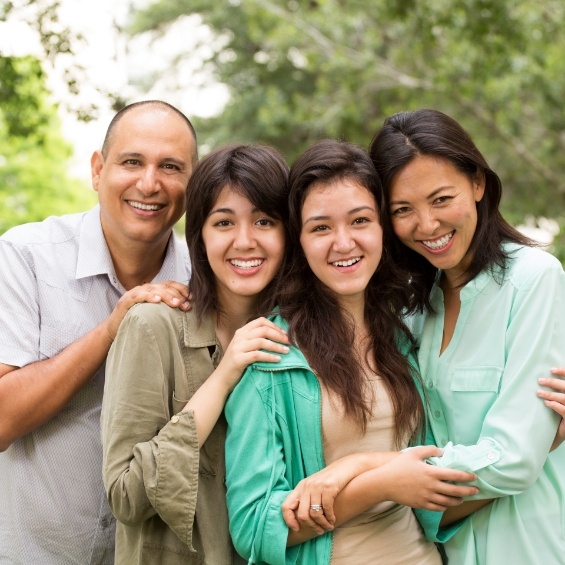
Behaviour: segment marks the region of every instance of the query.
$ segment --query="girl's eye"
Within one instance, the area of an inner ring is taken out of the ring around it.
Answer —
[[[229,220],[219,220],[221,221],[217,221],[214,225],[218,227],[227,227],[232,224],[231,223]]]
[[[266,227],[274,225],[274,221],[268,218],[263,218],[261,219],[260,219],[256,222],[259,226],[264,227]]]
[[[312,232],[318,232],[325,231],[329,229],[327,225],[317,225],[319,226],[315,226],[312,230]]]
[[[356,223],[357,225],[360,224],[369,223],[370,221],[370,219],[366,217],[358,217],[360,218],[356,218],[353,222],[354,226]]]

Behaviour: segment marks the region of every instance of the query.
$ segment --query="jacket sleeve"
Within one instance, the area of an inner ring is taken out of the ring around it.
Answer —
[[[171,417],[170,405],[180,411],[182,406],[174,406],[171,374],[181,366],[178,338],[171,326],[161,322],[162,318],[152,317],[150,325],[143,315],[144,309],[159,305],[141,305],[130,310],[121,325],[107,360],[105,388],[101,418],[103,453],[103,480],[111,509],[118,521],[130,526],[136,526],[156,514],[173,529],[182,541],[191,547],[198,483],[199,453],[195,423],[191,412],[183,412]]]
[[[229,397],[225,410],[228,427],[226,446],[226,475],[227,497],[231,537],[238,553],[253,563],[268,563],[272,565],[295,564],[301,547],[286,548],[288,529],[282,517],[281,506],[287,495],[292,489],[285,477],[285,465],[282,436],[281,419],[275,418],[272,395],[269,402],[264,400],[256,385],[255,378],[264,383],[269,377],[268,373],[255,374],[256,370],[251,366],[246,371],[240,382]],[[269,396],[273,391],[272,387],[263,387],[263,394]]]
[[[558,416],[536,397],[537,378],[548,374],[549,368],[562,364],[565,340],[565,276],[561,267],[556,262],[551,266],[536,270],[536,265],[522,265],[506,326],[505,362],[498,396],[485,413],[478,441],[473,445],[446,444],[442,457],[429,459],[435,465],[475,472],[478,476],[476,483],[480,491],[474,499],[495,498],[518,494],[529,488],[537,479],[545,462],[558,425]]]

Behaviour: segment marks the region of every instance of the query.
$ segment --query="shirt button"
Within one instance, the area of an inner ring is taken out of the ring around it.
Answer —
[[[429,382],[427,385],[427,386],[429,389],[433,389],[434,388],[434,384],[433,382]]]
[[[487,459],[491,461],[495,459],[496,457],[497,456],[493,453],[491,452],[487,454]]]
[[[441,416],[441,412],[439,410],[435,410],[434,412],[434,416],[437,418],[440,418]]]
[[[107,517],[103,517],[101,521],[101,525],[103,528],[107,528],[109,526],[110,522],[110,521]]]
[[[171,422],[175,424],[179,421],[180,418],[179,415],[175,414],[171,419]]]

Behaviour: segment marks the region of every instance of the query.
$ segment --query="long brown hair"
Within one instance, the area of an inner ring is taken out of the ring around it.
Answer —
[[[325,140],[315,144],[299,157],[292,166],[289,179],[289,263],[277,291],[281,314],[288,321],[290,338],[295,341],[322,382],[342,400],[345,411],[364,431],[373,406],[366,397],[365,378],[362,367],[354,354],[354,325],[350,315],[339,305],[338,297],[314,275],[308,264],[300,244],[302,206],[312,185],[321,186],[342,179],[351,179],[363,186],[374,196],[380,213],[382,213],[383,197],[380,181],[369,157],[362,149],[350,143],[331,140]],[[407,286],[397,272],[386,251],[391,234],[384,232],[383,253],[379,267],[371,278],[365,291],[365,321],[371,333],[365,356],[369,366],[381,376],[393,403],[395,418],[395,440],[398,446],[420,426],[424,417],[423,407],[415,381],[418,377],[410,366],[405,352],[399,351],[399,342],[410,343],[410,334],[400,315],[400,309],[406,298]]]
[[[200,161],[188,183],[187,193],[186,226],[185,230],[192,268],[192,272],[189,285],[194,298],[192,303],[199,320],[209,311],[214,310],[221,313],[217,298],[215,277],[208,260],[202,235],[202,231],[205,221],[224,187],[228,187],[246,197],[260,210],[271,217],[281,220],[285,227],[287,222],[288,167],[280,153],[273,148],[263,145],[229,145],[213,151]],[[274,300],[273,290],[276,285],[278,274],[261,293],[257,312],[268,312],[272,307]]]
[[[421,109],[415,111],[398,113],[388,118],[372,140],[369,153],[383,184],[387,201],[383,221],[388,227],[392,226],[388,207],[389,195],[392,182],[396,175],[418,156],[433,156],[447,161],[472,182],[479,177],[484,177],[485,183],[484,197],[477,204],[477,227],[468,251],[471,263],[460,283],[464,285],[485,269],[493,271],[495,265],[504,271],[508,259],[502,247],[504,241],[530,246],[535,244],[507,223],[502,216],[499,210],[502,189],[499,177],[491,168],[466,131],[453,119],[439,111],[431,109]],[[410,302],[409,311],[432,310],[429,299],[438,271],[426,258],[405,246],[395,236],[389,247],[394,260],[405,271],[413,289]]]

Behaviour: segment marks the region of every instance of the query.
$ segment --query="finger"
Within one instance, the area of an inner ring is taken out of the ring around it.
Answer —
[[[565,405],[564,405],[560,402],[545,400],[544,403],[550,408],[560,415],[563,418],[565,418]]]
[[[473,496],[479,493],[479,488],[473,486],[459,485],[455,485],[450,483],[442,482],[442,484],[438,487],[437,491],[440,496],[446,496],[458,498],[465,497]]]
[[[315,522],[311,515],[310,506],[310,501],[309,497],[302,497],[300,501],[299,506],[296,512],[296,517],[300,524],[300,528],[306,527],[311,529],[318,534],[323,534],[324,530]]]
[[[291,500],[287,497],[282,506],[282,512],[283,518],[286,524],[291,530],[295,531],[299,531],[300,527],[298,520],[296,518],[295,511],[298,506],[298,500]]]
[[[443,450],[437,447],[438,446],[429,445],[427,446],[421,446],[413,448],[406,452],[407,454],[412,455],[420,459],[425,459],[429,457],[438,457],[443,454]]]
[[[273,323],[268,321],[262,322],[260,320],[256,320],[239,329],[238,332],[242,335],[246,335],[251,338],[266,338],[276,342],[289,343],[289,341],[287,333]]]
[[[538,380],[540,385],[549,387],[556,390],[560,391],[565,392],[565,380],[558,378],[540,378]]]
[[[557,375],[563,377],[565,377],[565,367],[560,367],[556,368],[552,368],[550,371],[552,374]]]
[[[473,473],[451,469],[439,467],[435,467],[429,470],[430,474],[441,481],[446,481],[462,483],[463,482],[471,482],[477,480],[477,475]]]
[[[565,394],[557,392],[544,390],[537,390],[537,396],[546,400],[549,400],[561,403],[565,403]]]
[[[330,495],[326,492],[322,492],[322,503],[325,517],[328,523],[329,523],[333,526],[335,523],[336,519],[334,511],[334,497]]]
[[[428,503],[433,504],[447,508],[457,506],[463,503],[463,498],[459,497],[446,496],[438,494],[431,497]]]
[[[322,505],[320,504],[322,508],[318,510],[316,507],[316,509],[310,508],[310,515],[313,520],[324,532],[333,530],[334,527],[333,524],[328,521],[325,514],[325,510]]]

